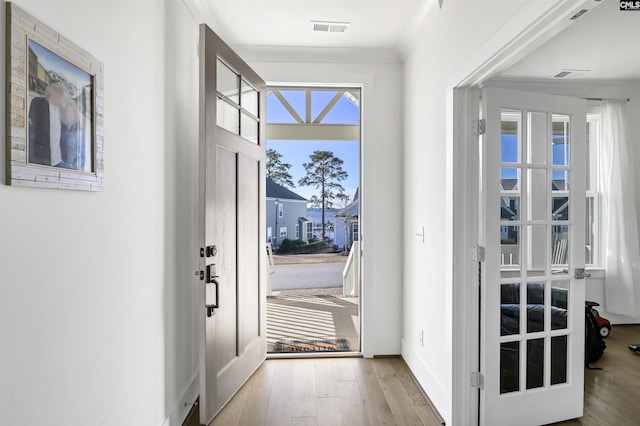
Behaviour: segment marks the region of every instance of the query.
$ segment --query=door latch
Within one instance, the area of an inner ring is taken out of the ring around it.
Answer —
[[[211,317],[214,313],[214,310],[219,307],[219,283],[217,280],[218,276],[216,274],[216,264],[212,264],[206,266],[206,275],[205,286],[207,286],[205,307],[206,309],[207,317]],[[209,286],[215,286],[213,289],[213,294],[210,294]]]
[[[574,278],[577,279],[583,279],[591,277],[591,273],[587,273],[585,270],[585,268],[576,268]]]

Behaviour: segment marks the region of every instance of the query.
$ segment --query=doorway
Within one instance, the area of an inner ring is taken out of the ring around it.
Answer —
[[[480,424],[513,424],[515,419],[526,418],[530,424],[543,424],[579,417],[583,407],[585,263],[586,100],[488,87],[483,92],[482,113],[486,120],[486,133],[481,136],[481,166],[482,220],[480,240],[485,249],[480,288],[480,367],[484,377],[480,398]],[[563,404],[553,404],[562,399]]]
[[[360,262],[359,233],[361,213],[360,208],[361,87],[307,86],[272,86],[267,88],[266,115],[267,160],[266,165],[266,237],[269,271],[267,299],[267,352],[274,356],[301,353],[316,353],[346,354],[360,351]]]

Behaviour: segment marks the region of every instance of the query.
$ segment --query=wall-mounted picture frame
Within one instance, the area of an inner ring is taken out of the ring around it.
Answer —
[[[90,54],[12,3],[6,3],[7,33],[7,132],[6,143],[7,153],[6,184],[16,186],[93,191],[104,191],[104,85],[103,64]]]

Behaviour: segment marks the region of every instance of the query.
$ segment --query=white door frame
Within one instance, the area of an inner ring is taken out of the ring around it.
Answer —
[[[363,201],[366,197],[364,178],[365,166],[363,162],[364,154],[364,135],[363,131],[364,127],[364,108],[366,93],[369,89],[366,82],[355,83],[303,82],[290,82],[266,81],[267,92],[272,87],[297,89],[304,88],[327,88],[346,89],[348,88],[360,90],[360,102],[359,111],[360,115],[359,144],[359,190],[360,210],[358,222],[360,230],[367,218],[362,215],[364,202]],[[369,327],[364,319],[370,315],[369,312],[375,311],[369,308],[372,302],[364,285],[365,281],[363,278],[363,243],[362,236],[359,232],[360,249],[359,276],[359,335],[359,352],[366,358],[372,358],[375,354],[368,344],[372,338],[374,327]]]
[[[478,136],[473,127],[473,121],[479,117],[480,89],[484,83],[522,59],[573,23],[570,18],[583,9],[592,9],[600,4],[593,0],[562,0],[550,6],[544,2],[530,2],[470,58],[449,81],[446,102],[446,184],[447,194],[451,194],[446,206],[447,216],[446,230],[452,239],[452,249],[447,252],[449,269],[447,282],[452,282],[453,323],[452,336],[453,369],[452,386],[452,425],[467,425],[478,424],[479,390],[471,386],[471,375],[479,369],[478,317],[479,313],[478,263],[472,260],[473,247],[477,244],[480,219],[478,169],[479,165]]]

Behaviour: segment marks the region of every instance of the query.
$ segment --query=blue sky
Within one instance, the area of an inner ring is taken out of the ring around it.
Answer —
[[[325,150],[332,151],[336,156],[344,161],[343,168],[349,175],[348,179],[341,182],[347,194],[352,198],[359,185],[359,141],[321,141],[271,140],[267,139],[267,148],[274,149],[283,155],[283,161],[292,165],[290,170],[296,187],[291,190],[308,199],[313,195],[317,195],[318,191],[312,187],[303,187],[298,185],[298,180],[306,174],[302,163],[310,162],[309,155],[316,150]],[[321,122],[328,124],[354,124],[359,123],[359,108],[346,98],[342,97],[331,111]],[[295,123],[295,121],[273,94],[267,97],[267,123]],[[314,91],[312,94],[311,111],[313,121],[328,103],[338,91]],[[288,90],[281,90],[282,94],[301,117],[305,119],[306,100],[304,91]]]
[[[518,161],[518,136],[511,134],[504,134],[501,138],[501,161],[509,163]],[[553,146],[553,165],[566,165],[565,160],[564,144],[557,144]],[[502,168],[502,179],[516,179],[517,168]],[[563,171],[553,171],[553,179],[563,179],[564,173]]]

